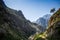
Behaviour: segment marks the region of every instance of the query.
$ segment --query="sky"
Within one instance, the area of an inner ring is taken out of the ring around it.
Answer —
[[[60,9],[60,0],[4,0],[5,4],[10,8],[17,10],[21,10],[23,13],[26,19],[31,21],[31,22],[35,21],[39,18],[47,14],[51,14],[50,11],[53,7],[54,8],[57,10],[59,7]]]

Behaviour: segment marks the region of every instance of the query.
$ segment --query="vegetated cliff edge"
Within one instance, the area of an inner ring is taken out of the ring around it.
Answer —
[[[26,20],[26,19],[22,13],[22,11],[20,9],[19,11],[15,10],[12,9],[7,7],[4,3],[3,0],[0,0],[0,40],[28,40],[28,37],[33,34],[37,32],[42,32],[43,28],[42,27],[30,22],[31,21]],[[39,27],[40,27],[40,28],[39,29]]]
[[[51,17],[49,22],[49,26],[46,33],[47,34],[47,38],[50,40],[60,40],[60,7],[57,11],[57,12],[54,13]]]
[[[38,33],[38,38],[37,36],[35,40],[41,40],[39,39],[44,40],[60,40],[60,7],[51,17],[49,21],[49,24],[47,30],[43,33],[39,35]]]

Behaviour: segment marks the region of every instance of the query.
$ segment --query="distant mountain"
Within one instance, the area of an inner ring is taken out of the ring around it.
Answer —
[[[41,26],[31,22],[25,18],[21,10],[18,11],[10,8],[5,5],[3,1],[4,0],[0,0],[0,40],[28,40],[28,37],[31,35],[36,33],[37,32],[42,32],[43,28]]]
[[[44,28],[46,28],[48,26],[48,22],[51,16],[50,14],[48,14],[44,15],[45,16],[38,18],[40,19],[37,19],[36,23],[40,25]]]

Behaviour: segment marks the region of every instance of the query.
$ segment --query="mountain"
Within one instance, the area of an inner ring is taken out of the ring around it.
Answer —
[[[33,23],[26,19],[23,14],[21,10],[18,11],[10,8],[5,5],[3,1],[4,0],[0,0],[0,40],[28,40],[28,37],[36,33],[37,32],[42,32],[43,28],[39,25],[35,23]]]
[[[45,32],[41,34],[37,34],[39,35],[33,39],[40,40],[40,39],[43,40],[60,40],[60,7],[50,18],[48,25],[48,26]]]
[[[45,16],[38,18],[40,19],[37,19],[36,23],[40,25],[44,28],[46,29],[47,25],[48,27],[48,22],[51,16],[50,14],[48,14],[44,15]]]

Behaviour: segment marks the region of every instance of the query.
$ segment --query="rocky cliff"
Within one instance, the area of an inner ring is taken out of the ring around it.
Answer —
[[[54,13],[51,17],[49,22],[49,26],[47,32],[47,38],[50,40],[60,40],[60,9],[58,9],[57,12]]]

